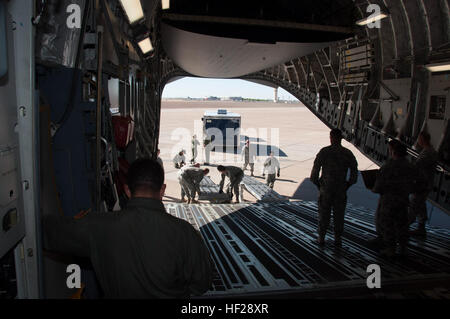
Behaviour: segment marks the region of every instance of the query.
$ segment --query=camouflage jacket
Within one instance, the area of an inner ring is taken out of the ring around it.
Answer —
[[[373,190],[376,193],[381,194],[381,200],[394,202],[398,204],[401,203],[407,204],[409,200],[409,194],[422,191],[424,187],[424,180],[423,175],[419,173],[415,166],[409,162],[405,157],[400,159],[390,159],[380,168]]]
[[[187,182],[192,183],[196,185],[199,185],[204,176],[204,172],[201,168],[193,167],[186,167],[182,169],[180,174],[182,178],[186,180]]]
[[[432,148],[422,150],[415,163],[416,168],[423,174],[427,184],[427,190],[432,189],[434,181],[435,166],[436,166],[438,159],[438,153]]]
[[[225,179],[227,176],[230,180],[230,183],[234,183],[236,180],[244,175],[243,171],[241,168],[234,166],[225,166],[226,170],[226,174],[222,174],[221,181],[219,187],[220,190],[222,190],[224,185]]]
[[[340,145],[331,145],[321,149],[316,157],[310,178],[313,183],[319,187],[325,189],[334,189],[352,185],[356,183],[358,175],[356,159],[351,151]],[[350,177],[347,182],[347,178],[348,170],[350,170]],[[321,176],[319,179],[319,173],[322,168]]]

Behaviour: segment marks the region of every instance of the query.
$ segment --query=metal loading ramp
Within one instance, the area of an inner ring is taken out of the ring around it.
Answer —
[[[216,267],[212,289],[206,293],[207,297],[247,296],[324,297],[358,297],[388,291],[395,296],[411,296],[431,294],[435,297],[450,298],[450,231],[445,229],[428,229],[428,237],[424,240],[411,238],[409,244],[409,254],[407,259],[384,259],[367,244],[368,240],[375,238],[374,211],[347,205],[346,222],[342,248],[336,250],[333,245],[333,234],[328,233],[326,246],[322,249],[316,244],[317,202],[288,202],[283,203],[230,204],[206,204],[190,205],[170,203],[166,204],[167,211],[174,216],[187,220],[201,233],[210,251]],[[367,267],[371,264],[377,264],[381,267],[382,289],[368,289],[366,285]]]
[[[204,176],[199,186],[200,189],[200,193],[198,199],[201,200],[207,200],[211,202],[215,202],[217,203],[224,202],[228,200],[229,200],[228,195],[225,193],[219,193],[219,186],[213,182],[209,176]]]
[[[268,186],[249,176],[245,175],[242,180],[241,186],[251,194],[255,198],[257,202],[288,202],[288,199],[276,192]]]
[[[243,195],[243,190],[245,190],[253,196],[256,200],[256,202],[288,202],[289,200],[285,197],[276,192],[272,189],[264,184],[253,178],[245,175],[242,180],[240,184],[241,190],[240,195],[242,201]],[[209,176],[205,176],[200,183],[199,187],[200,189],[199,200],[207,200],[214,203],[219,203],[229,201],[229,196],[225,193],[219,193],[219,186],[213,182]]]

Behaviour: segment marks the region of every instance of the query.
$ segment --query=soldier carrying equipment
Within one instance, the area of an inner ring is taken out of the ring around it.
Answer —
[[[241,168],[234,166],[224,166],[220,165],[217,169],[222,174],[221,181],[219,187],[219,193],[222,193],[225,180],[225,177],[229,177],[230,183],[227,191],[230,195],[230,201],[233,196],[233,191],[236,198],[236,203],[239,203],[239,186],[244,176],[244,172]]]
[[[191,166],[189,167],[185,167],[180,170],[178,176],[179,181],[181,188],[181,200],[185,202],[184,196],[186,195],[188,199],[187,202],[188,204],[196,202],[195,197],[196,193],[200,195],[200,183],[204,177],[209,173],[209,169],[201,169],[195,166]]]

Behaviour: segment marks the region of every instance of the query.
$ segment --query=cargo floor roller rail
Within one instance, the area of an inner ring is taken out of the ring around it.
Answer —
[[[361,297],[365,296],[388,297],[427,297],[450,298],[450,232],[446,229],[429,228],[427,238],[423,240],[411,238],[408,247],[408,257],[404,258],[385,259],[367,243],[376,236],[374,221],[374,212],[364,208],[348,205],[342,248],[336,249],[333,244],[333,235],[329,231],[325,248],[320,248],[316,243],[317,215],[317,202],[300,202],[229,204],[231,205],[206,204],[190,205],[171,203],[166,204],[167,211],[174,216],[187,220],[201,233],[209,249],[215,264],[213,287],[204,297],[208,298],[245,296],[294,297]],[[366,283],[368,275],[367,266],[375,263],[381,267],[381,289],[368,289]]]

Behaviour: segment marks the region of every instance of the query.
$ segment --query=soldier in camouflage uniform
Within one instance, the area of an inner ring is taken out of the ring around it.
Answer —
[[[397,243],[400,243],[400,250],[403,255],[406,251],[406,247],[408,240],[408,214],[409,194],[413,193],[419,190],[419,185],[423,185],[423,180],[417,170],[406,158],[407,152],[406,147],[397,140],[391,140],[389,143],[389,152],[391,157],[380,169],[375,184],[372,191],[380,194],[379,202],[376,213],[376,228],[378,236],[383,241],[384,247],[380,252],[389,257],[394,256]]]
[[[196,202],[195,197],[196,193],[200,195],[200,190],[199,186],[204,176],[205,176],[209,173],[209,169],[201,169],[193,165],[194,166],[185,167],[180,170],[178,176],[179,181],[181,188],[181,200],[184,201],[184,196],[186,195],[188,199],[187,202],[188,204]]]
[[[318,213],[319,217],[318,230],[318,242],[320,246],[324,244],[326,232],[329,226],[331,215],[331,210],[333,210],[334,229],[335,237],[335,244],[338,248],[341,244],[341,238],[344,226],[344,218],[347,198],[346,193],[349,188],[357,182],[357,161],[351,151],[341,145],[342,133],[339,129],[333,129],[330,134],[330,139],[331,145],[320,150],[315,160],[310,179],[319,189]],[[347,175],[349,169],[350,171],[350,177],[347,182]],[[319,180],[319,173],[322,168],[322,174]]]
[[[245,159],[244,160],[243,171],[244,169],[244,172],[249,164],[250,168],[251,176],[254,176],[254,172],[255,154],[255,150],[253,146],[251,148],[250,143],[250,142],[251,141],[247,140],[244,147],[243,148],[241,154],[241,158]]]
[[[426,235],[425,224],[427,217],[427,213],[426,202],[428,195],[432,189],[434,180],[435,167],[438,159],[438,154],[430,143],[430,135],[426,132],[420,132],[418,140],[418,144],[422,149],[420,154],[415,163],[415,165],[419,172],[422,173],[425,180],[426,185],[423,192],[415,193],[411,196],[409,214],[411,223],[415,222],[416,217],[418,222],[418,228],[410,233],[413,235],[422,236]]]
[[[222,193],[225,180],[226,177],[228,177],[230,181],[229,187],[227,192],[231,195],[231,200],[233,196],[233,191],[236,198],[236,203],[239,203],[239,186],[244,176],[244,173],[242,169],[238,167],[234,166],[224,166],[220,165],[217,169],[221,174],[221,181],[219,187],[219,193]]]

